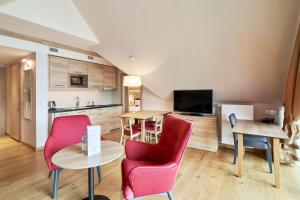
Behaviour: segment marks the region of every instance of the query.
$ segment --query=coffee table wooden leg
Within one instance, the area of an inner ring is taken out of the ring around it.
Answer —
[[[145,133],[146,135],[145,130],[145,120],[141,120],[141,125],[142,137],[142,141],[145,142]]]
[[[278,188],[280,188],[280,146],[279,139],[277,138],[273,138],[273,148],[274,164],[274,168],[275,182],[275,186]]]
[[[238,177],[242,177],[243,163],[243,156],[244,152],[243,141],[243,134],[240,134],[239,132],[238,137]]]

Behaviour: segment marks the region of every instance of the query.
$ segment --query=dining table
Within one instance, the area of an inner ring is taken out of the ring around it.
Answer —
[[[101,140],[101,152],[88,156],[82,151],[82,147],[81,143],[70,146],[63,149],[55,153],[52,158],[52,162],[57,166],[63,169],[71,169],[75,170],[88,169],[88,189],[89,193],[88,197],[84,198],[84,200],[109,200],[109,197],[102,195],[94,195],[94,167],[101,166],[107,164],[117,159],[123,155],[124,151],[124,146],[119,143],[107,140]]]
[[[131,118],[139,120],[141,123],[142,141],[145,142],[145,134],[146,136],[145,124],[146,120],[150,119],[156,116],[163,116],[167,115],[171,113],[170,111],[164,111],[146,110],[141,110],[143,111],[139,111],[129,112],[125,113],[119,117],[126,118]]]
[[[275,124],[271,124],[263,123],[259,121],[249,120],[238,120],[232,129],[232,132],[236,133],[238,136],[238,156],[237,173],[238,177],[242,177],[243,165],[243,156],[244,152],[243,137],[244,134],[251,135],[262,136],[267,137],[273,140],[274,173],[275,179],[275,186],[280,189],[280,140],[283,139],[288,139],[287,135],[285,133],[280,126],[279,126]]]

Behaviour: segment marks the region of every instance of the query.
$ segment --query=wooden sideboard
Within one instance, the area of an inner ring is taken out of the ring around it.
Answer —
[[[218,148],[218,140],[217,121],[217,117],[215,116],[195,116],[183,115],[174,113],[171,115],[175,115],[177,117],[184,119],[193,123],[193,128],[192,135],[189,141],[188,146],[188,147],[205,150],[215,152],[217,152]]]

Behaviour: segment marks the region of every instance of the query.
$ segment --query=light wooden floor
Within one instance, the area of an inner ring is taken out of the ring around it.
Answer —
[[[251,153],[246,153],[245,160],[244,174],[243,178],[236,178],[236,167],[231,164],[233,155],[232,150],[222,148],[216,153],[192,149],[187,149],[177,180],[176,186],[173,191],[176,200],[221,200],[241,199],[246,200],[250,199],[263,200],[269,199],[276,200],[293,200],[300,199],[300,168],[294,167],[281,166],[281,189],[273,188],[274,177],[268,173],[268,166],[266,161],[260,156],[255,155]],[[43,156],[43,151],[35,152],[24,145],[20,144],[6,136],[0,136],[0,199],[12,200],[29,199],[49,200],[52,185],[52,181],[47,178],[47,168]],[[58,195],[58,199],[78,200],[87,196],[87,171],[71,170],[64,170],[61,177]],[[120,200],[120,186],[121,182],[120,165],[121,159],[103,167],[104,179],[102,184],[96,183],[95,188],[95,194],[104,194],[108,196],[113,200]],[[113,140],[119,140],[119,133],[113,133],[106,136]],[[149,200],[168,199],[165,196],[152,196],[152,197],[143,198]]]

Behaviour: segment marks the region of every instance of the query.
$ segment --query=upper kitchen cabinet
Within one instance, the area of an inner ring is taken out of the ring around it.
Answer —
[[[53,56],[49,56],[49,87],[52,88],[67,88],[68,86],[68,81],[69,63],[69,59],[58,57]]]
[[[92,63],[88,63],[88,87],[92,89],[103,89],[104,69],[102,65]]]
[[[104,90],[113,90],[117,88],[117,71],[115,67],[105,66],[104,67],[104,79],[103,84]]]
[[[87,62],[80,61],[76,60],[71,60],[70,58],[69,63],[69,73],[74,74],[81,74],[88,75],[88,66]]]

